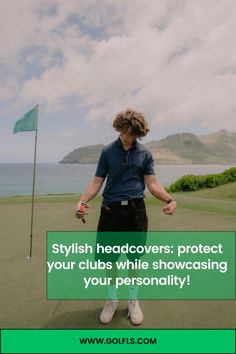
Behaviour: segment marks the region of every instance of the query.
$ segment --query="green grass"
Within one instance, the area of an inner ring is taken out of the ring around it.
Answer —
[[[33,234],[33,258],[29,261],[26,257],[29,253],[31,202],[31,196],[8,197],[0,198],[1,232],[1,243],[0,252],[2,276],[0,304],[1,311],[0,322],[0,328],[104,328],[98,320],[103,301],[46,301],[46,267],[46,231],[95,231],[98,223],[101,195],[92,200],[90,213],[86,218],[86,225],[74,217],[74,207],[80,196],[68,194],[69,195],[49,195],[36,197]],[[215,189],[172,194],[179,204],[174,216],[167,216],[162,211],[163,203],[148,194],[146,200],[149,222],[149,231],[236,231],[236,182],[215,188]],[[235,328],[236,309],[234,301],[176,301],[143,301],[145,315],[144,328]],[[108,328],[132,328],[125,319],[126,307],[118,312],[118,320],[116,316]]]
[[[175,194],[178,204],[180,208],[186,208],[188,209],[205,211],[217,213],[223,215],[223,214],[228,215],[236,216],[236,182],[212,188],[195,192],[180,192]]]
[[[172,194],[178,203],[178,208],[183,208],[187,209],[205,211],[228,215],[236,216],[236,182],[235,182],[209,189],[193,192],[180,192]],[[60,195],[55,195],[35,196],[35,203],[67,203],[76,203],[79,199],[79,195],[71,194],[58,194]],[[31,204],[31,196],[16,196],[14,197],[0,197],[0,204]],[[150,207],[157,205],[161,206],[164,203],[162,203],[148,193],[145,200],[147,206]],[[101,194],[97,198],[90,203],[94,206],[98,206],[101,201]]]
[[[172,194],[178,204],[177,211],[171,218],[163,214],[162,209],[164,204],[152,196],[148,192],[145,200],[149,217],[149,230],[174,230],[178,231],[185,230],[236,230],[236,182],[210,189],[193,192],[180,192]],[[75,218],[73,214],[76,203],[79,199],[80,195],[67,194],[57,195],[35,196],[35,220],[40,223],[48,225],[48,229],[87,230],[96,230],[102,196],[100,195],[90,202],[91,207],[90,214],[86,217],[87,223],[83,224]],[[7,219],[18,216],[20,224],[26,222],[30,214],[31,204],[31,196],[20,196],[16,197],[4,197],[0,198],[0,210],[2,217]],[[20,213],[24,210],[23,215]]]
[[[57,202],[64,202],[77,201],[79,198],[79,196],[75,194],[48,194],[50,195],[35,196],[35,202],[39,203],[44,202],[50,203]],[[30,196],[18,196],[4,197],[0,197],[0,204],[20,204],[31,203],[32,199],[33,198],[29,195]]]
[[[231,182],[233,183],[230,183],[213,188],[201,190],[196,192],[181,192],[177,194],[188,195],[190,198],[191,196],[198,197],[206,198],[219,199],[224,199],[229,200],[236,201],[236,182]]]

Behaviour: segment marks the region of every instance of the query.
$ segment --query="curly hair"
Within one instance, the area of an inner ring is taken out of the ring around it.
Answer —
[[[121,112],[120,113],[116,115],[116,117],[113,122],[113,126],[117,132],[127,131],[130,127],[132,130],[132,134],[136,136],[136,137],[140,139],[145,136],[149,131],[148,125],[143,114],[129,108],[125,111]]]

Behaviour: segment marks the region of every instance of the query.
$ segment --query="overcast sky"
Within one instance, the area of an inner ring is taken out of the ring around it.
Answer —
[[[111,142],[116,136],[111,126],[115,114],[129,107],[144,112],[149,122],[151,133],[145,138],[144,142],[165,137],[170,134],[187,131],[197,134],[205,134],[222,129],[236,132],[236,46],[235,42],[236,24],[236,0],[231,0],[0,0],[0,162],[31,162],[33,157],[34,132],[25,132],[12,135],[13,124],[27,111],[39,103],[38,162],[57,162],[69,152],[79,146]]]

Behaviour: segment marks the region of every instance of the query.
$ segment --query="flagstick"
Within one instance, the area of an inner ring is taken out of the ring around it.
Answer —
[[[33,174],[33,180],[32,195],[31,212],[31,221],[30,238],[30,248],[29,259],[33,258],[32,257],[32,249],[33,233],[33,229],[34,211],[34,206],[35,188],[35,178],[36,164],[36,160],[37,142],[37,132],[38,130],[36,128],[35,135],[35,142],[34,157]],[[38,104],[37,106],[37,120],[38,118]]]

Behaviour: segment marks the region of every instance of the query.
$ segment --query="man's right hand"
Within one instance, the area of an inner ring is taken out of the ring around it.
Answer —
[[[88,214],[89,206],[86,202],[79,201],[77,205],[75,211],[75,216],[80,219],[84,217],[84,216]]]

